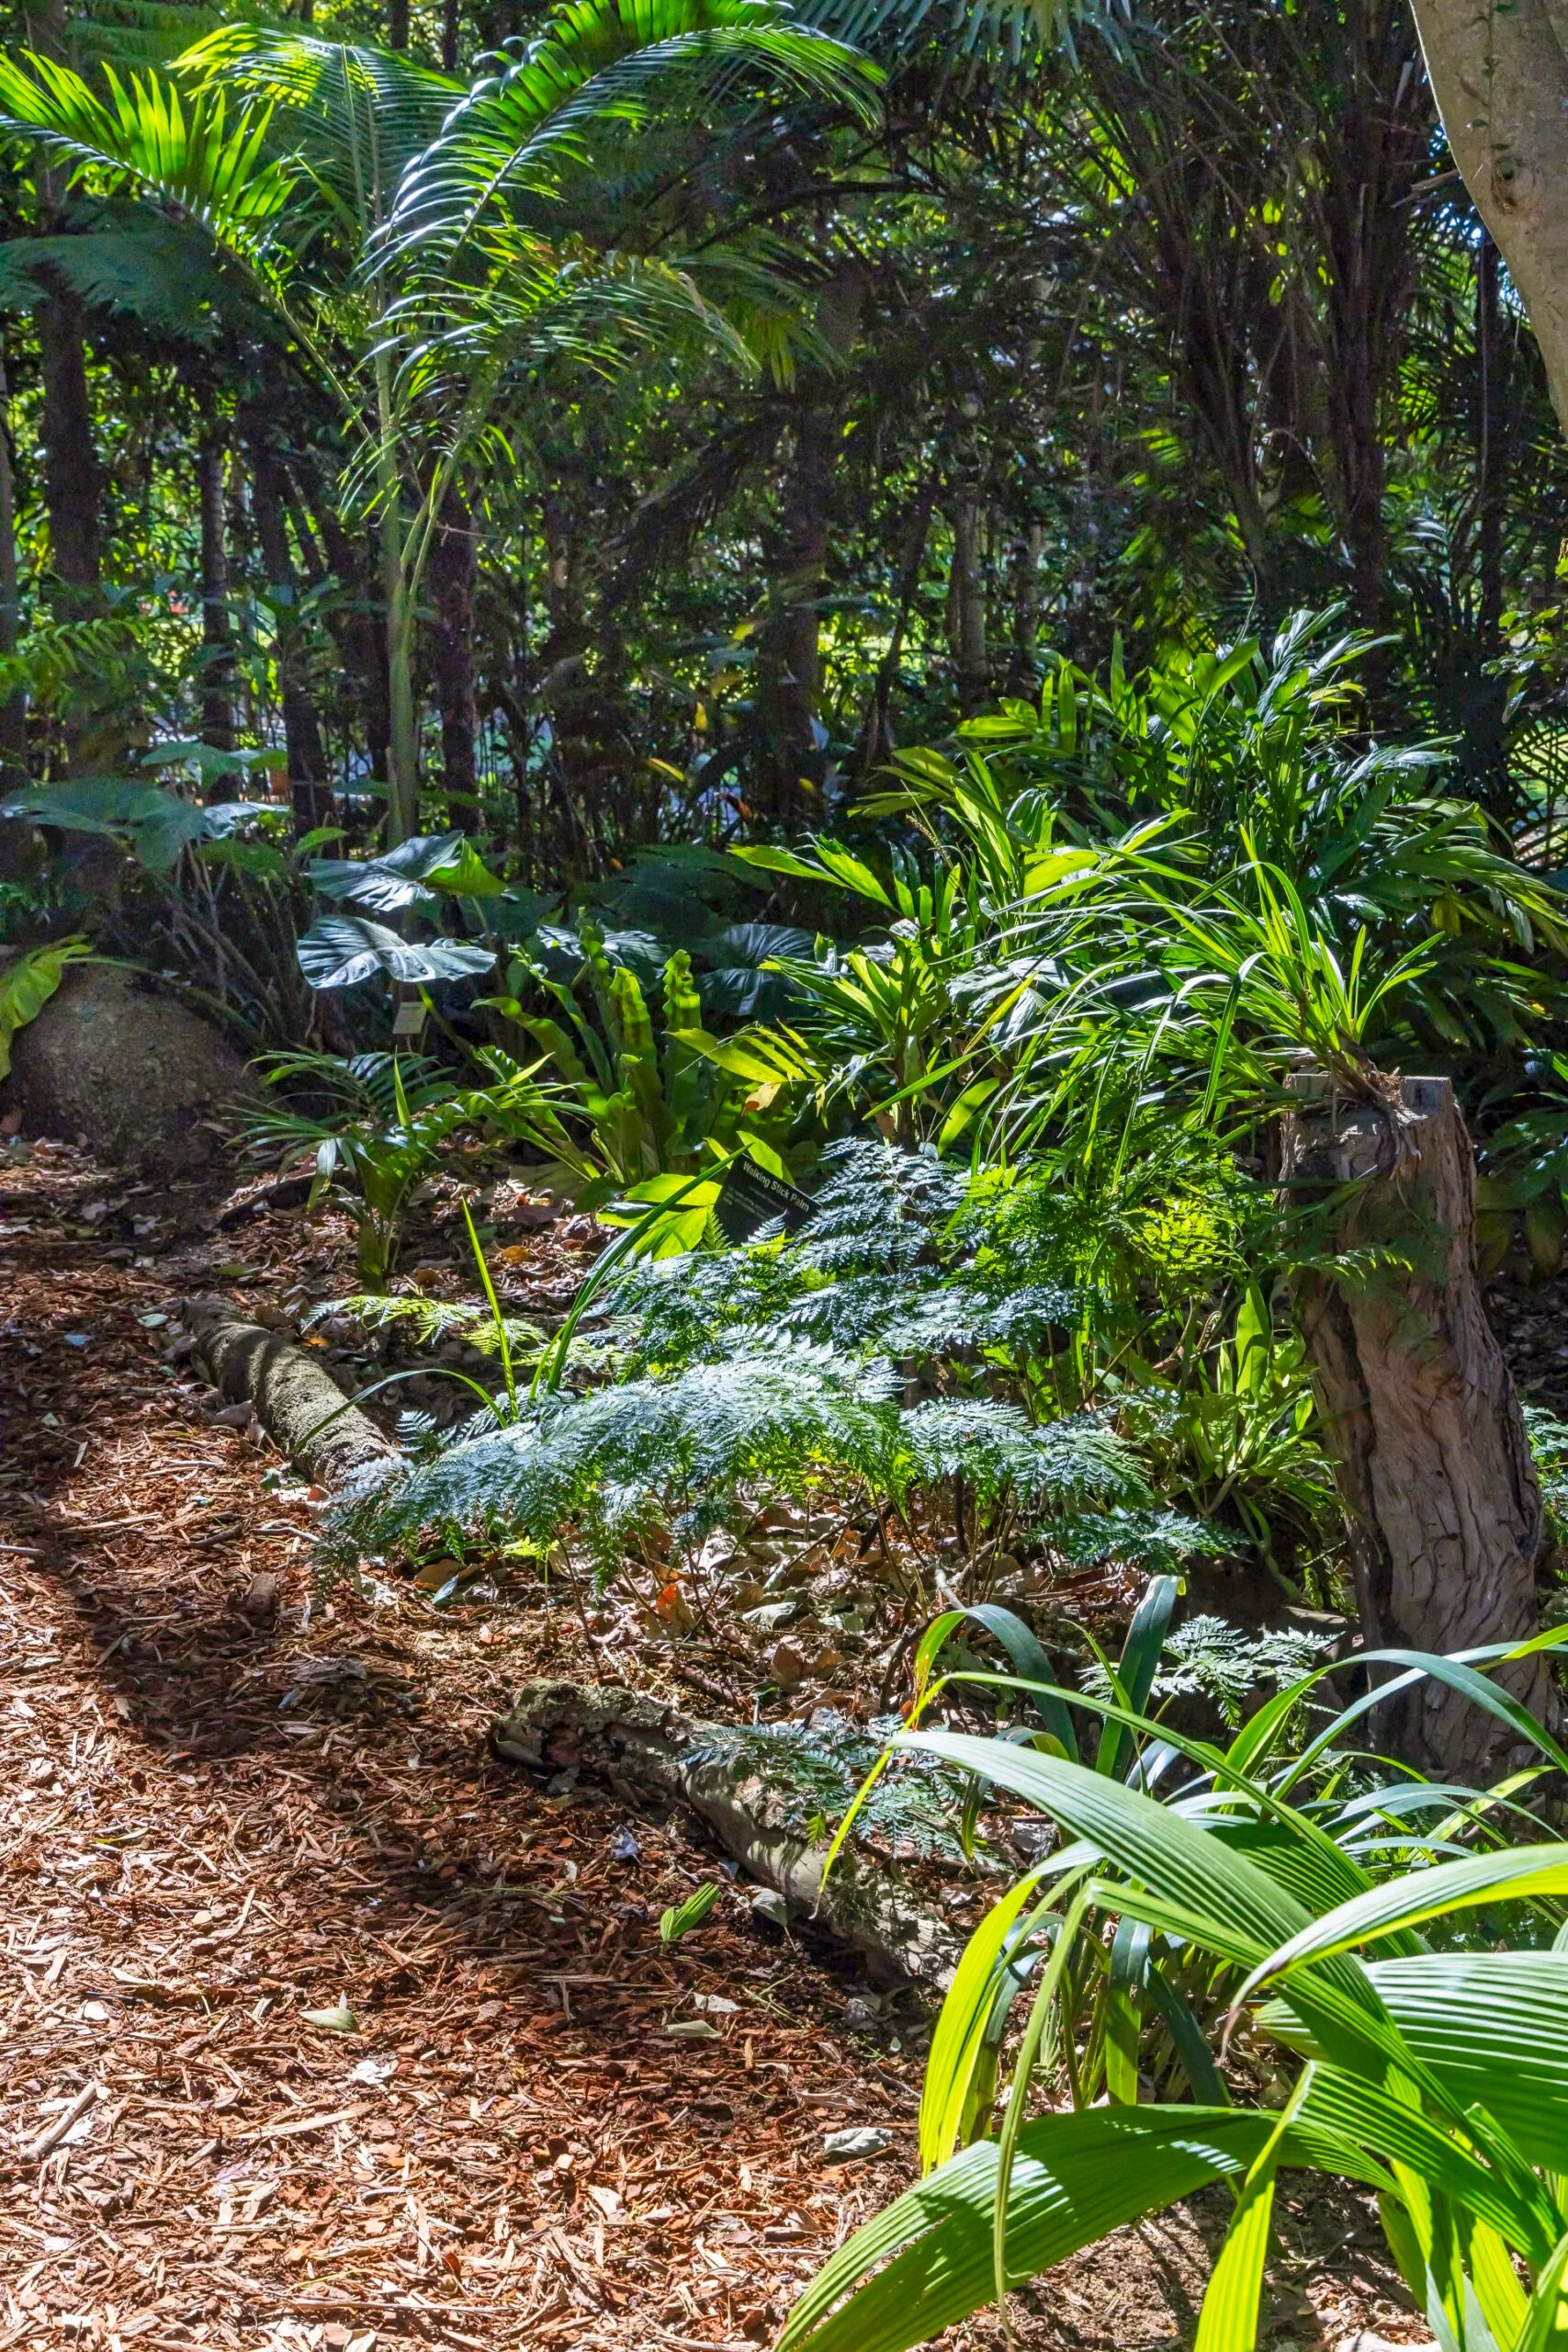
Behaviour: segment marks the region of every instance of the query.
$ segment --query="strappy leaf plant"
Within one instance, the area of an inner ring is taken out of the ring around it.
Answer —
[[[1223,1748],[1156,1722],[1128,1674],[1111,1701],[1089,1700],[1027,1665],[1015,1677],[956,1676],[949,1686],[1005,1688],[1021,1718],[993,1739],[920,1726],[944,1686],[929,1680],[894,1748],[938,1758],[1042,1811],[1063,1833],[1059,1849],[1023,1876],[976,1932],[951,1987],[931,2047],[920,2123],[925,2177],[833,2255],[790,2313],[780,2352],[906,2352],[1127,2222],[1224,2180],[1235,2201],[1199,2318],[1199,2346],[1244,2352],[1256,2343],[1273,2197],[1280,2173],[1301,2168],[1347,2178],[1374,2194],[1391,2253],[1443,2352],[1531,2352],[1563,2340],[1568,2224],[1562,2183],[1567,2164],[1568,1846],[1520,1807],[1525,1792],[1568,1757],[1493,1678],[1511,1652],[1462,1657],[1373,1652],[1362,1663],[1391,1680],[1349,1703],[1292,1753],[1285,1730],[1332,1666],[1286,1683]],[[1435,1785],[1346,1751],[1378,1700],[1428,1675],[1466,1694],[1538,1761],[1489,1793]],[[1011,2083],[994,2127],[991,2073],[1006,2018],[1022,2012]],[[1087,1704],[1106,1726],[1090,1758],[1080,1751],[1073,1717]],[[948,1627],[937,1626],[920,1663],[928,1675]]]

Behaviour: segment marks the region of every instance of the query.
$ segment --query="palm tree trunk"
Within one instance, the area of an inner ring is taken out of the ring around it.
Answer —
[[[100,469],[94,442],[86,372],[84,310],[76,297],[62,288],[51,295],[37,312],[42,394],[41,433],[45,499],[48,513],[51,570],[66,587],[90,596],[100,583]]]
[[[962,491],[953,515],[953,538],[950,595],[950,625],[961,712],[965,718],[975,715],[990,697],[990,686],[984,571],[981,538],[981,508],[973,490]]]
[[[15,656],[20,637],[20,614],[14,476],[9,420],[9,392],[3,349],[0,345],[0,659]],[[0,777],[11,788],[27,775],[26,701],[19,689],[0,699]]]
[[[232,694],[233,650],[229,598],[226,498],[227,434],[220,428],[204,433],[197,448],[203,631],[205,656],[202,699],[204,741],[219,751],[232,751],[234,737]]]
[[[292,614],[297,583],[295,568],[288,544],[285,507],[285,484],[279,461],[271,451],[253,443],[254,507],[258,539],[269,583],[288,593],[280,602],[276,656],[284,723],[290,797],[297,828],[300,834],[333,822],[333,803],[319,714],[303,670],[304,646]]]
[[[829,503],[839,436],[837,412],[821,402],[803,406],[795,427],[794,463],[786,482],[780,525],[779,555],[772,585],[775,607],[760,649],[759,700],[763,730],[762,797],[769,819],[787,825],[796,813],[803,772],[815,759],[820,673],[819,629],[817,605],[829,548]]]
[[[435,615],[431,645],[433,684],[442,729],[444,774],[449,824],[469,833],[479,829],[478,782],[475,749],[477,728],[473,650],[476,540],[472,518],[461,496],[454,490],[446,497],[430,558],[430,586]]]

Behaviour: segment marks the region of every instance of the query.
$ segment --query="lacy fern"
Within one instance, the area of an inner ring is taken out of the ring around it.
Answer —
[[[932,1399],[906,1411],[898,1401],[903,1385],[891,1365],[774,1336],[763,1351],[750,1334],[728,1354],[666,1374],[645,1374],[579,1397],[546,1396],[514,1426],[453,1444],[435,1458],[401,1467],[337,1512],[329,1541],[338,1557],[414,1546],[430,1537],[526,1537],[544,1553],[569,1535],[602,1572],[612,1570],[636,1535],[662,1525],[686,1546],[739,1515],[755,1494],[800,1498],[849,1484],[906,1510],[916,1494],[961,1472],[978,1508],[1009,1496],[1041,1517],[1065,1558],[1167,1556],[1201,1545],[1201,1529],[1158,1508],[1131,1447],[1088,1415],[1035,1429],[1015,1407],[976,1399]]]

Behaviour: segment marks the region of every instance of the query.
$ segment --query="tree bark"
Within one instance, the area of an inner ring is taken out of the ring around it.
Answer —
[[[49,519],[50,563],[54,575],[68,588],[87,595],[96,594],[100,581],[100,518],[101,472],[94,442],[86,371],[84,309],[76,296],[61,288],[40,305],[37,314],[42,392],[41,432],[45,498]]]
[[[477,548],[472,515],[455,490],[446,501],[430,557],[430,585],[435,617],[432,636],[433,685],[442,729],[444,778],[449,824],[470,834],[479,829],[476,748],[477,721],[473,644]]]
[[[288,542],[285,511],[286,481],[275,453],[253,443],[254,508],[257,537],[269,583],[284,594],[279,603],[276,657],[284,723],[290,797],[300,834],[333,822],[333,806],[325,749],[316,706],[302,675],[303,645],[293,610],[298,583]]]
[[[203,738],[211,747],[222,752],[232,751],[234,741],[232,694],[233,657],[231,619],[230,612],[226,492],[227,435],[220,428],[204,433],[197,448],[203,634],[205,654],[202,688]]]
[[[1329,1202],[1336,1254],[1359,1253],[1362,1266],[1339,1276],[1314,1272],[1297,1277],[1295,1297],[1349,1532],[1361,1627],[1368,1644],[1445,1653],[1527,1639],[1540,1628],[1533,1569],[1542,1531],[1542,1503],[1511,1374],[1485,1317],[1473,1259],[1473,1152],[1448,1079],[1404,1079],[1395,1107],[1334,1095],[1326,1074],[1308,1071],[1289,1081],[1299,1102],[1284,1123],[1281,1185],[1304,1206],[1315,1193]],[[1405,1752],[1443,1777],[1483,1782],[1499,1768],[1511,1743],[1497,1720],[1428,1678],[1393,1702],[1394,1734]],[[1545,1721],[1554,1705],[1545,1667],[1534,1657],[1497,1678]]]
[[[845,1847],[824,1885],[825,1842],[812,1829],[821,1793],[804,1773],[792,1781],[789,1736],[773,1728],[764,1768],[759,1764],[756,1741],[726,1726],[689,1723],[658,1701],[618,1688],[537,1680],[522,1688],[510,1713],[492,1722],[490,1739],[498,1755],[537,1770],[585,1770],[632,1804],[682,1802],[705,1820],[722,1846],[756,1879],[783,1896],[786,1905],[861,1952],[884,1980],[917,1979],[945,1988],[960,1955],[952,1932],[897,1867],[853,1841]]]
[[[976,493],[966,488],[960,495],[954,511],[950,602],[950,628],[960,710],[964,717],[974,716],[989,700],[990,687],[984,571],[981,538],[981,509]]]
[[[232,1403],[250,1402],[263,1428],[287,1458],[328,1487],[371,1465],[395,1459],[397,1449],[357,1406],[348,1403],[319,1360],[279,1331],[244,1319],[224,1299],[195,1297],[181,1303],[181,1320],[195,1339],[197,1359],[220,1392]]]
[[[1470,0],[1414,0],[1414,11],[1429,77],[1454,159],[1481,217],[1502,254],[1535,331],[1559,421],[1568,431],[1568,15],[1560,0],[1517,0],[1510,8],[1475,7]]]
[[[3,352],[0,348],[0,657],[14,657],[20,639],[20,612],[14,473],[9,413],[9,390]],[[27,775],[26,699],[19,689],[0,698],[0,779],[11,789]]]
[[[829,545],[829,503],[839,439],[838,416],[832,406],[819,401],[803,405],[795,424],[793,461],[784,490],[772,588],[774,608],[759,650],[759,702],[764,739],[761,784],[769,819],[787,825],[798,812],[802,775],[816,757],[820,657],[818,601]]]

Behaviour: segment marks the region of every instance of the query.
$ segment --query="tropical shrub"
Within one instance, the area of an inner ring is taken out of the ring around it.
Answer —
[[[1005,1690],[1022,1715],[997,1738],[919,1727],[944,1687],[927,1679],[950,1627],[938,1621],[923,1646],[913,1721],[891,1749],[938,1758],[1047,1814],[1065,1842],[1022,1878],[975,1932],[948,1994],[931,2049],[921,2114],[923,2179],[833,2255],[790,2314],[781,2352],[904,2352],[1115,2228],[1221,2179],[1236,2199],[1199,2320],[1200,2346],[1253,2345],[1277,2175],[1295,2166],[1347,2177],[1375,2194],[1392,2256],[1444,2351],[1531,2352],[1561,2338],[1568,2239],[1561,2181],[1568,2149],[1568,2078],[1560,2057],[1568,2014],[1568,1847],[1519,1806],[1541,1770],[1568,1764],[1552,1737],[1488,1678],[1505,1653],[1455,1660],[1373,1652],[1363,1664],[1394,1672],[1288,1753],[1285,1731],[1331,1666],[1286,1682],[1223,1748],[1163,1725],[1144,1711],[1153,1672],[1099,1701],[1035,1676],[957,1675],[952,1682]],[[1390,1689],[1431,1674],[1490,1711],[1541,1761],[1489,1794],[1439,1786],[1345,1750],[1347,1736]],[[1009,2012],[1030,1996],[999,2131],[990,2129],[997,2051]],[[1087,1705],[1105,1724],[1091,1763],[1080,1758],[1071,1713]]]

